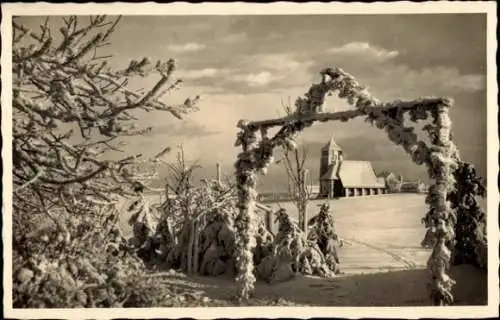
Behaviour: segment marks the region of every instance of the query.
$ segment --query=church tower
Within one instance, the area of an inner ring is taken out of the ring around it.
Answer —
[[[340,165],[343,159],[343,154],[342,150],[336,143],[332,135],[329,142],[321,149],[320,172],[319,183],[320,181],[320,194],[324,197],[330,198],[334,196],[335,184],[338,183],[338,173]]]
[[[333,136],[332,136],[329,142],[321,149],[320,172],[320,180],[328,171],[332,165],[337,170],[340,163],[343,159],[343,151],[336,143]]]

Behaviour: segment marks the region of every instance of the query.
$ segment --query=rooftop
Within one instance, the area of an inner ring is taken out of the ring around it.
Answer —
[[[333,180],[340,179],[345,188],[365,187],[366,188],[385,188],[385,182],[381,179],[377,178],[370,162],[368,161],[356,161],[349,160],[340,162],[340,167],[337,171],[335,166],[330,166],[329,170],[320,179],[329,180]]]

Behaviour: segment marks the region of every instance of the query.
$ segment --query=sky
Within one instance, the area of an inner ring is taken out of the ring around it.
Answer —
[[[127,140],[126,152],[140,152],[150,156],[166,147],[182,144],[188,160],[198,160],[202,167],[198,172],[199,176],[215,175],[217,162],[221,163],[224,174],[232,174],[238,148],[234,147],[238,119],[255,120],[283,116],[283,105],[306,93],[312,83],[319,80],[318,71],[328,66],[340,67],[351,74],[379,100],[412,99],[424,96],[449,96],[456,102],[451,111],[455,141],[464,160],[475,165],[481,175],[486,177],[486,14],[420,14],[415,15],[260,15],[240,16],[233,15],[215,16],[124,16],[111,39],[111,45],[103,50],[113,55],[110,61],[113,66],[125,67],[130,60],[148,57],[153,61],[174,58],[178,61],[177,77],[184,81],[182,88],[162,100],[166,103],[181,103],[186,97],[200,95],[199,110],[181,121],[166,113],[149,113],[139,115],[139,125],[153,126],[153,131],[148,135]],[[407,179],[422,179],[427,182],[425,168],[414,164],[402,149],[389,141],[385,133],[360,119],[345,123],[321,123],[303,132],[298,141],[307,147],[309,154],[307,164],[315,181],[319,175],[319,150],[333,135],[338,145],[343,148],[345,159],[371,161],[375,171],[393,171],[401,174]],[[268,175],[261,180],[260,190],[280,189],[287,188],[284,168],[273,164]],[[331,96],[327,101],[325,110],[330,112],[349,108],[345,102]],[[131,82],[132,86],[151,87],[157,79],[141,79]],[[26,24],[38,25],[41,18],[25,18]],[[175,151],[167,157],[175,159]]]

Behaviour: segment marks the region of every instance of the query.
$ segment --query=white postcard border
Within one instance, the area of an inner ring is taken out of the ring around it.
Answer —
[[[497,42],[496,35],[496,3],[492,1],[446,2],[447,1],[418,3],[403,1],[400,2],[354,3],[321,3],[315,2],[301,3],[278,2],[269,4],[229,3],[208,3],[192,4],[181,2],[168,4],[146,3],[116,3],[100,4],[93,3],[83,4],[66,3],[62,4],[41,3],[10,3],[1,5],[3,18],[1,23],[2,45],[1,67],[2,93],[2,137],[4,144],[2,149],[3,175],[2,179],[3,191],[3,211],[4,279],[4,317],[37,319],[44,318],[84,319],[93,318],[150,318],[154,317],[173,318],[187,317],[200,319],[260,317],[268,318],[289,317],[300,318],[323,317],[350,318],[373,317],[414,319],[423,317],[442,318],[473,318],[498,316],[499,295],[498,260],[498,213],[499,196],[496,176],[499,172],[498,157],[499,148],[497,115],[498,111],[498,95],[496,59]],[[11,255],[12,239],[12,208],[4,204],[12,204],[12,151],[5,147],[12,138],[12,116],[11,109],[5,107],[11,105],[11,73],[7,70],[12,70],[11,53],[12,34],[11,19],[13,15],[86,15],[95,13],[114,15],[241,15],[300,14],[380,14],[471,13],[487,13],[487,106],[487,171],[489,176],[487,190],[489,272],[488,277],[488,306],[448,307],[272,307],[185,308],[71,309],[12,309],[12,259]]]

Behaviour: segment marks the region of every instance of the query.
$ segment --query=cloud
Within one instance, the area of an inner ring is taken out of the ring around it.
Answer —
[[[247,34],[243,32],[239,32],[241,33],[236,33],[228,34],[222,37],[218,38],[217,42],[226,44],[230,44],[239,43],[244,41],[248,39]]]
[[[237,75],[232,78],[236,81],[243,82],[250,86],[255,87],[259,87],[268,85],[273,82],[280,80],[283,77],[274,75],[271,72],[265,71],[262,72],[256,73],[251,73],[244,75]]]
[[[227,92],[237,93],[242,92],[249,93],[264,92],[261,90],[272,91],[295,87],[309,81],[310,75],[309,68],[313,65],[313,61],[300,59],[291,54],[285,53],[273,53],[269,54],[261,54],[245,55],[235,60],[229,65],[227,74],[231,75],[222,80]]]
[[[370,59],[381,61],[384,61],[392,59],[398,56],[399,52],[394,50],[389,50],[373,46],[366,42],[351,42],[338,47],[331,48],[327,50],[327,53],[335,55],[348,55],[354,58],[364,57]]]
[[[178,53],[180,53],[195,52],[203,50],[206,46],[202,44],[194,42],[190,42],[190,43],[181,44],[177,45],[171,45],[167,47],[169,50]]]
[[[309,68],[314,65],[314,61],[309,58],[305,59],[296,54],[286,53],[270,53],[268,54],[261,54],[247,55],[240,59],[240,65],[248,70],[262,71],[267,71],[278,75],[283,78],[301,78],[309,73]]]
[[[181,79],[185,79],[202,86],[217,88],[228,93],[252,93],[293,87],[309,81],[309,68],[314,64],[312,60],[301,59],[292,54],[286,53],[271,53],[269,54],[248,54],[238,55],[217,61],[213,61],[209,66],[207,63],[196,63],[197,68],[193,69],[185,69],[177,71],[177,76]]]
[[[249,56],[246,60],[253,65],[255,69],[260,69],[280,71],[284,72],[289,71],[294,71],[302,67],[306,67],[310,65],[312,61],[301,61],[295,58],[293,55],[285,53],[278,53],[276,54],[262,54]]]
[[[174,137],[170,138],[169,131],[166,130],[165,134],[156,136],[154,139],[158,141],[175,141],[176,144],[183,143],[187,155],[193,159],[200,159],[200,163],[205,166],[212,167],[217,162],[221,162],[228,172],[231,172],[233,164],[236,159],[239,149],[234,146],[237,134],[239,130],[236,125],[240,119],[258,119],[276,116],[275,111],[279,106],[279,98],[271,94],[254,94],[250,95],[230,94],[210,94],[202,95],[200,102],[199,111],[189,115],[186,119],[202,126],[209,132],[216,133],[209,135],[200,134],[194,138]]]
[[[219,76],[228,72],[228,71],[224,69],[210,68],[203,68],[205,69],[183,70],[179,70],[177,73],[178,77],[184,79],[194,79],[209,78],[213,78]]]
[[[176,72],[176,76],[198,86],[211,87],[230,94],[241,93],[245,94],[274,90],[286,89],[310,83],[311,79],[309,68],[314,65],[314,61],[308,57],[303,58],[300,54],[280,53],[258,54],[233,54],[228,49],[214,51],[212,47],[201,55],[191,55],[188,61],[183,61],[190,66]]]
[[[410,73],[408,77],[412,80],[420,85],[427,84],[427,86],[434,88],[434,87],[439,86],[447,91],[476,91],[484,89],[486,84],[486,80],[484,75],[474,74],[461,74],[457,68],[448,67],[440,66],[442,67],[430,68],[426,68],[418,72]],[[403,72],[407,68],[402,68]]]
[[[203,124],[188,120],[183,121],[179,122],[178,121],[169,123],[168,125],[160,126],[155,126],[152,131],[148,135],[151,137],[166,134],[171,137],[194,138],[205,136],[212,135],[220,133],[220,131],[214,130],[209,128]]]
[[[484,89],[486,84],[485,74],[463,74],[457,67],[446,65],[431,66],[423,68],[415,68],[410,66],[411,60],[404,62],[412,57],[400,55],[400,51],[379,47],[366,42],[351,42],[341,46],[328,49],[324,52],[315,56],[313,65],[310,69],[312,75],[328,65],[333,64],[352,74],[361,84],[367,86],[370,92],[380,99],[384,100],[401,99],[413,99],[423,96],[449,96],[453,97],[459,94],[476,92]]]
[[[386,66],[377,73],[365,78],[360,75],[360,81],[372,88],[372,93],[382,99],[413,99],[422,96],[449,96],[453,97],[460,94],[476,92],[485,89],[486,83],[485,75],[475,74],[461,74],[457,68],[444,66],[414,70],[403,64],[391,64]]]
[[[399,59],[388,58],[395,55],[394,51],[374,46],[367,43],[362,44],[354,42],[337,48],[337,52],[343,52],[332,59],[332,55],[325,52],[315,54],[293,53],[286,52],[278,53],[241,55],[228,60],[225,65],[212,64],[205,68],[201,66],[197,69],[179,71],[179,78],[188,80],[198,85],[214,89],[207,92],[245,93],[250,94],[261,92],[276,92],[288,91],[293,88],[301,88],[305,92],[312,83],[318,80],[318,71],[334,62],[334,66],[340,67],[355,76],[362,85],[366,85],[373,94],[382,100],[403,99],[412,99],[422,96],[454,96],[458,94],[476,92],[484,89],[486,84],[485,74],[462,74],[458,68],[447,66],[433,66],[417,70]],[[345,53],[349,51],[366,53],[351,56]]]

